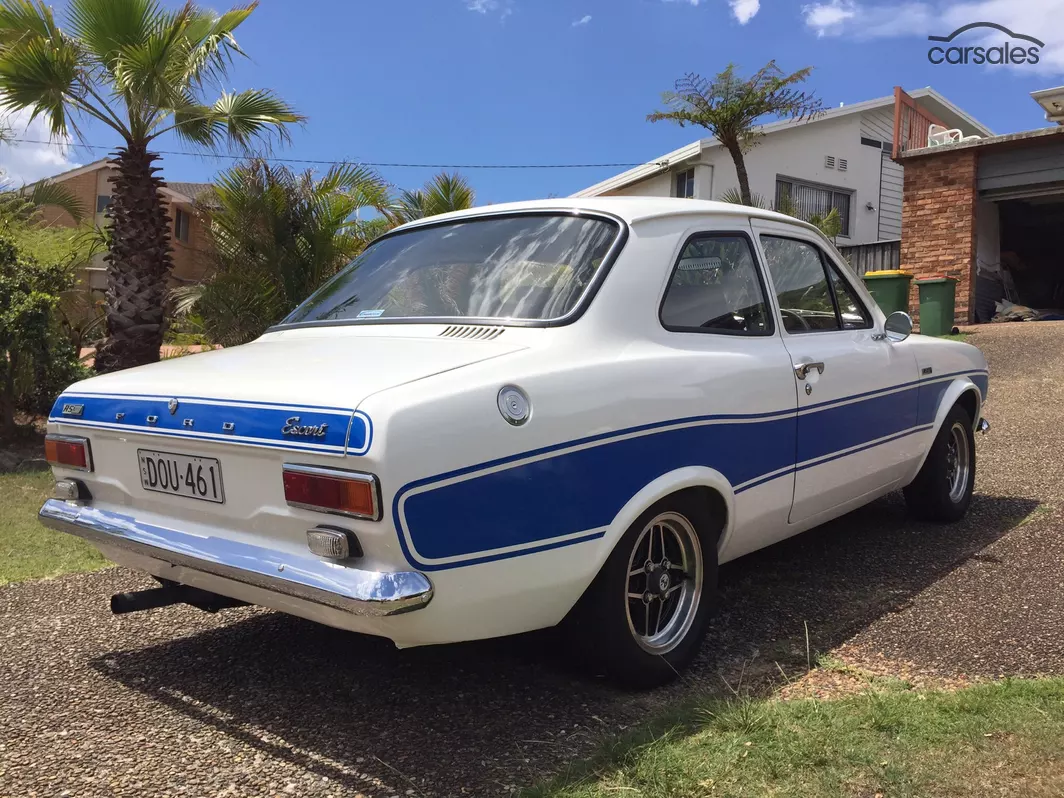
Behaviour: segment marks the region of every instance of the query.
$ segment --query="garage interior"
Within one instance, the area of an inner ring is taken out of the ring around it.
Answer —
[[[1064,320],[1064,250],[1061,246],[1061,234],[1064,229],[1064,189],[1060,192],[1005,199],[982,199],[979,204],[975,294],[975,322],[1019,320]]]
[[[976,230],[974,322],[1003,321],[1064,320],[1064,249],[1061,245],[1064,215],[1064,127],[1050,128],[982,142],[976,168]],[[1058,121],[1051,114],[1054,104],[1064,100],[1064,88],[1035,93],[1035,99],[1047,110],[1047,120]]]

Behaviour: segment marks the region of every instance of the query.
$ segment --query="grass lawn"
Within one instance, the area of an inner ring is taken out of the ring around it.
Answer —
[[[555,782],[525,791],[524,798],[700,798],[704,796],[769,796],[875,798],[906,796],[1059,796],[1064,794],[1064,679],[998,681],[953,692],[915,691],[900,681],[870,692],[837,700],[705,700],[674,710],[671,719],[610,743],[590,762],[574,767]]]
[[[0,473],[0,584],[32,578],[50,577],[69,572],[93,570],[104,566],[107,562],[92,547],[77,538],[44,528],[37,520],[37,512],[44,501],[50,494],[54,481],[50,470]]]

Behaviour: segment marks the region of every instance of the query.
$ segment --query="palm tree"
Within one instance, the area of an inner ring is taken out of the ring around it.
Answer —
[[[352,165],[336,165],[318,179],[310,170],[299,174],[257,158],[232,168],[218,178],[213,192],[205,197],[201,208],[210,220],[213,243],[213,276],[204,284],[173,291],[178,314],[197,313],[211,341],[228,346],[252,341],[273,324],[279,321],[362,250],[381,230],[380,218],[359,220],[361,210],[383,211],[389,204],[387,184],[372,170]]]
[[[471,208],[475,203],[475,192],[465,179],[457,173],[449,174],[444,172],[437,175],[422,188],[412,191],[402,190],[385,213],[394,226],[411,221],[453,211]]]
[[[28,108],[48,121],[52,135],[81,134],[79,123],[88,118],[117,132],[122,142],[115,152],[113,190],[106,313],[107,338],[96,354],[97,371],[108,371],[157,361],[165,327],[166,282],[172,267],[167,210],[159,192],[158,155],[149,149],[155,139],[171,131],[182,140],[208,148],[228,146],[247,149],[253,142],[272,133],[286,139],[286,125],[303,119],[269,90],[223,91],[211,105],[202,96],[207,89],[221,84],[240,50],[233,32],[256,9],[256,2],[219,15],[188,3],[175,11],[165,10],[154,0],[70,0],[63,29],[43,0],[0,0],[0,109],[11,111]]]
[[[807,67],[785,76],[773,60],[749,78],[744,79],[736,75],[736,66],[731,64],[711,80],[691,72],[675,82],[675,90],[663,93],[662,98],[669,110],[652,112],[646,119],[651,122],[666,120],[674,122],[681,127],[691,124],[705,127],[727,149],[734,163],[743,204],[750,205],[752,198],[744,156],[757,142],[762,134],[755,126],[757,120],[768,115],[799,121],[814,118],[822,113],[822,102],[812,94],[793,87],[807,79],[813,68]]]

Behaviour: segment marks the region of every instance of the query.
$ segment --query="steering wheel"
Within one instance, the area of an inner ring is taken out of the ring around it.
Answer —
[[[812,328],[804,316],[792,310],[784,308],[780,308],[781,315],[786,316],[790,316],[798,320],[804,330],[812,330]]]

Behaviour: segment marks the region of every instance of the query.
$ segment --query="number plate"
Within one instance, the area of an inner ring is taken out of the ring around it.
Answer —
[[[224,496],[219,459],[140,449],[138,455],[142,487],[146,490],[193,498],[218,503],[224,503]]]

